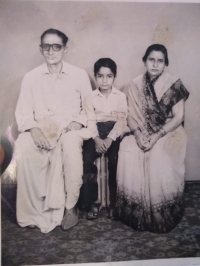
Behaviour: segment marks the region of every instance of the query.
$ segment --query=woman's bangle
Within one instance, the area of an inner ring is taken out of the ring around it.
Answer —
[[[138,131],[142,132],[141,131],[139,127],[136,127],[136,128],[132,130],[133,135],[136,135],[134,134]]]
[[[165,130],[162,128],[160,128],[158,132],[158,133],[160,136],[161,137],[165,136],[166,134]]]

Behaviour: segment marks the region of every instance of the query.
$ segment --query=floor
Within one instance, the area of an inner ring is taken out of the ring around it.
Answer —
[[[150,232],[141,232],[135,231],[121,223],[117,221],[112,221],[107,218],[107,210],[103,209],[101,217],[97,220],[91,221],[81,218],[77,226],[65,233],[58,227],[47,235],[43,234],[37,229],[20,228],[16,222],[16,212],[15,208],[16,194],[16,185],[2,185],[2,265],[25,265],[87,263],[92,262],[102,262],[157,259],[175,258],[200,257],[200,183],[194,182],[187,182],[185,190],[185,214],[179,225],[173,230],[167,234],[158,235]]]

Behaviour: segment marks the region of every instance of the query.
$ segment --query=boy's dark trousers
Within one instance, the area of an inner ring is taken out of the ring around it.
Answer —
[[[110,196],[110,208],[114,208],[115,207],[116,197],[117,184],[116,183],[116,176],[118,157],[118,155],[120,140],[119,138],[115,140],[117,141],[113,141],[107,152],[105,154],[108,158],[108,168],[109,176],[108,180]],[[86,174],[90,173],[94,174],[98,171],[97,170],[93,168],[97,166],[94,165],[94,161],[102,155],[97,153],[95,147],[95,143],[93,139],[86,140],[83,146],[83,154],[84,170],[84,174]],[[98,189],[97,191],[97,200],[98,198]]]
[[[83,179],[83,184],[80,190],[80,195],[78,203],[78,206],[80,209],[88,212],[90,210],[91,206],[98,198],[97,170],[97,166],[93,162],[102,155],[96,152],[94,140],[92,138],[84,142],[83,147],[83,172],[84,170]],[[114,140],[105,155],[108,157],[108,166],[109,178],[108,176],[109,192],[110,208],[115,208],[116,198],[117,187],[116,180],[116,175],[118,158],[118,154],[120,142],[120,138],[117,138],[115,142]],[[105,139],[116,123],[113,121],[109,121],[107,122],[101,122],[97,123],[98,132],[101,139]]]
[[[79,209],[83,210],[88,212],[90,210],[91,206],[98,198],[98,193],[97,172],[97,168],[94,162],[97,158],[102,155],[96,152],[94,140],[92,138],[83,142],[83,184],[80,190],[80,194],[78,204]],[[105,154],[108,158],[108,168],[109,176],[108,180],[110,199],[110,208],[114,208],[115,206],[117,190],[116,176],[119,146],[120,142],[120,138],[118,138],[114,141],[113,141],[107,152]],[[97,125],[100,139],[105,139],[113,128],[116,122],[112,121],[109,121],[107,122],[98,122]]]

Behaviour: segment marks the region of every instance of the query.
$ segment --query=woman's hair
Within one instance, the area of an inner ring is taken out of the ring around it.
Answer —
[[[41,37],[41,43],[42,43],[45,36],[45,35],[50,34],[54,34],[60,37],[62,40],[63,45],[66,45],[68,41],[68,37],[62,32],[56,29],[51,28],[51,29],[46,30],[41,36],[40,39]]]
[[[165,60],[165,65],[167,66],[169,65],[168,54],[167,50],[165,46],[160,44],[154,44],[150,46],[149,46],[146,51],[145,54],[142,59],[144,63],[145,63],[149,55],[152,51],[159,51],[163,53]]]
[[[99,71],[101,67],[106,67],[110,69],[114,75],[114,77],[116,77],[117,71],[117,66],[116,64],[112,59],[108,58],[102,58],[98,60],[94,65],[94,75],[96,76]]]

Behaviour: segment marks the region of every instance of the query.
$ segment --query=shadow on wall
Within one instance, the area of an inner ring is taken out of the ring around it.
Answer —
[[[9,141],[7,137],[3,137],[1,138],[0,151],[0,161],[1,173],[2,175],[10,163],[12,158],[13,152],[13,144],[12,146],[10,139]]]
[[[96,85],[94,81],[94,78],[89,74],[88,74],[92,88],[92,90],[95,90],[96,89]]]
[[[19,130],[18,132],[16,121],[12,124],[12,125],[8,127],[6,131],[5,136],[2,137],[1,142],[2,145],[4,149],[5,153],[4,159],[1,165],[1,178],[2,184],[12,184],[16,183],[16,165],[15,154],[13,154],[14,146],[14,145],[19,133]]]

